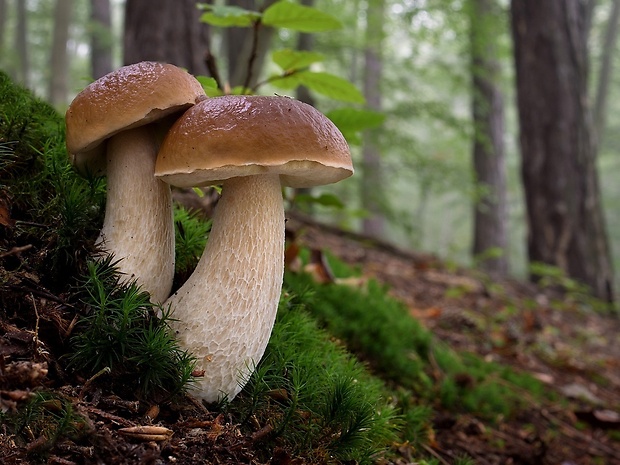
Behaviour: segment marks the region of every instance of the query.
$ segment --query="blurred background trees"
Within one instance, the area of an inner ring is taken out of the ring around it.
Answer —
[[[75,94],[92,80],[124,64],[148,59],[172,62],[198,75],[213,76],[227,90],[244,84],[261,92],[292,95],[312,103],[344,127],[357,161],[358,175],[330,189],[347,206],[344,212],[318,202],[311,208],[314,216],[406,247],[433,252],[454,263],[475,264],[497,276],[530,276],[530,262],[543,261],[590,285],[600,298],[610,299],[617,279],[612,272],[620,263],[620,219],[614,213],[620,202],[620,189],[614,180],[620,170],[618,79],[615,69],[619,0],[550,0],[545,2],[496,0],[298,0],[338,19],[342,28],[314,33],[283,27],[220,27],[199,21],[204,10],[197,9],[195,0],[0,0],[0,68],[63,111]],[[338,98],[337,89],[326,93],[295,85],[294,79],[270,81],[270,76],[283,73],[271,52],[283,49],[313,51],[324,57],[309,65],[311,71],[332,73],[358,86],[365,103]],[[277,2],[273,0],[216,0],[203,2],[218,7],[224,5],[260,12]],[[372,117],[379,127],[359,131]],[[369,113],[342,112],[351,108]]]

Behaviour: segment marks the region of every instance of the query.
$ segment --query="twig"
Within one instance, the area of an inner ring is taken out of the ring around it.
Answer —
[[[252,47],[249,59],[248,64],[247,72],[245,81],[243,85],[243,89],[242,93],[245,94],[250,87],[251,80],[253,75],[253,69],[255,61],[257,57],[258,50],[259,32],[262,23],[259,19],[253,23],[253,30]]]
[[[36,302],[32,293],[30,293],[30,298],[32,302],[36,318],[34,333],[34,340],[33,340],[35,347],[35,349],[38,353],[39,338],[38,340],[39,326],[40,319],[39,314],[37,308]]]
[[[95,374],[85,382],[85,383],[80,391],[78,398],[81,400],[83,399],[83,396],[86,391],[94,381],[95,380],[99,377],[105,374],[109,374],[111,370],[110,367],[106,366]]]
[[[205,64],[210,75],[216,82],[217,88],[223,91],[224,87],[221,78],[217,64],[216,57],[212,54],[210,49],[208,48],[205,54]]]
[[[26,244],[28,245],[17,247],[19,246],[16,246],[7,251],[0,253],[0,258],[4,258],[8,256],[15,255],[28,250],[32,248],[34,246],[31,244]]]
[[[602,443],[595,438],[591,436],[586,437],[583,433],[579,431],[561,419],[553,415],[544,409],[541,409],[539,413],[551,423],[555,423],[562,427],[564,434],[574,439],[580,439],[587,443],[589,449],[592,453],[596,453],[598,455],[603,455],[605,454],[620,459],[620,452],[613,449]]]

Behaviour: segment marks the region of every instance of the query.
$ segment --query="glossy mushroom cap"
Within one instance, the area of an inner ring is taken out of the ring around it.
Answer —
[[[334,183],[353,175],[353,168],[349,148],[342,134],[328,118],[311,106],[291,98],[275,96],[244,96],[233,95],[207,99],[190,108],[173,126],[162,143],[156,164],[155,175],[173,186],[185,187],[218,184],[232,177],[263,174],[279,174],[282,185],[298,188]]]
[[[81,171],[95,167],[100,168],[104,162],[98,158],[104,153],[101,145],[104,140],[121,131],[150,123],[177,112],[187,109],[205,96],[202,86],[192,75],[174,65],[154,62],[142,62],[126,66],[104,76],[92,83],[76,96],[66,113],[66,144],[73,164]]]

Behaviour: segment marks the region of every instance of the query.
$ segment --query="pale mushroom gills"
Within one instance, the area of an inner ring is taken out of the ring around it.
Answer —
[[[164,303],[173,308],[174,326],[182,346],[198,357],[198,370],[204,370],[204,377],[199,378],[195,394],[209,402],[236,397],[264,353],[275,320],[282,284],[284,265],[284,212],[281,186],[305,187],[336,182],[354,174],[348,144],[332,122],[311,106],[286,97],[225,96],[206,100],[189,109],[171,128],[162,145],[156,164],[156,176],[173,185],[184,187],[222,184],[222,194],[213,218],[213,225],[206,248],[193,274],[183,286]]]

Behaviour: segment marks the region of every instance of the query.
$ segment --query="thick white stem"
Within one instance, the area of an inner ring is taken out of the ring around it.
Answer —
[[[284,265],[284,210],[279,175],[258,175],[227,180],[223,186],[222,195],[214,213],[212,230],[204,252],[194,272],[188,280],[164,305],[172,305],[173,318],[179,320],[171,323],[177,332],[180,344],[197,358],[197,369],[205,371],[204,377],[199,378],[195,395],[211,402],[226,396],[231,400],[238,394],[263,354],[273,328],[282,286]]]
[[[107,144],[107,197],[105,218],[98,242],[106,252],[112,253],[116,260],[120,260],[118,267],[125,275],[125,280],[136,279],[143,289],[149,292],[154,302],[163,302],[170,294],[174,273],[174,231],[171,194],[169,186],[154,177],[154,168],[158,148],[152,129],[146,126],[124,131],[112,137]]]

